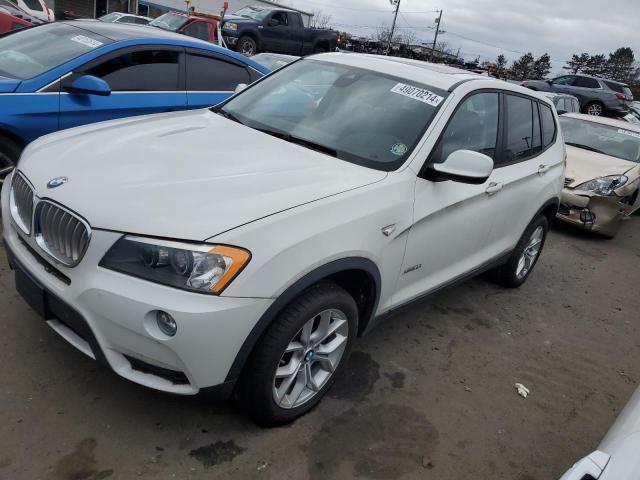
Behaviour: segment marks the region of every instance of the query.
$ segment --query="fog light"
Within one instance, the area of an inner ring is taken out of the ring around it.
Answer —
[[[588,210],[589,209],[585,209],[580,212],[580,220],[585,224],[593,224],[595,221],[595,214]]]
[[[177,330],[177,325],[175,321],[172,316],[168,313],[163,311],[156,311],[156,320],[158,327],[162,333],[166,335],[171,337],[175,335]]]

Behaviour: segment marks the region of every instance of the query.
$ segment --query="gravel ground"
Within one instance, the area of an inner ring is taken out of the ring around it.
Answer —
[[[559,225],[554,228],[535,272],[521,289],[507,291],[478,278],[450,290],[389,320],[356,344],[348,369],[318,408],[292,425],[268,430],[258,428],[231,404],[212,404],[206,399],[165,395],[131,384],[76,351],[39,320],[15,292],[12,272],[7,268],[4,251],[0,251],[0,479],[65,480],[209,478],[289,478],[454,479],[467,478],[525,480],[558,478],[573,462],[594,449],[634,389],[640,375],[639,296],[640,218],[625,223],[616,240],[605,240]],[[520,381],[532,391],[527,400],[518,396],[513,385]]]

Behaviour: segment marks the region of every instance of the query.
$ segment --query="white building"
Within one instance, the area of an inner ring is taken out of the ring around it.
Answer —
[[[188,7],[186,2],[183,0],[138,0],[138,9],[140,14],[147,15],[153,17],[157,16],[170,10],[186,12]],[[305,26],[308,26],[311,18],[314,14],[290,7],[280,5],[267,0],[228,0],[229,8],[226,13],[233,13],[247,6],[260,6],[281,7],[301,12]],[[214,15],[218,15],[223,9],[224,0],[191,0],[189,7],[194,7],[195,11]]]

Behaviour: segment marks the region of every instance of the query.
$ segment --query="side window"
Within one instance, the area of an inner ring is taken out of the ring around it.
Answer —
[[[283,26],[287,26],[288,25],[287,18],[287,14],[284,12],[277,12],[273,14],[272,19],[275,20],[279,21],[279,24]]]
[[[134,17],[124,16],[117,20],[117,23],[125,23],[130,24],[134,23]]]
[[[96,76],[108,82],[113,91],[177,91],[179,74],[179,52],[162,50],[144,50],[130,52],[111,59],[87,70],[82,73]]]
[[[146,25],[149,23],[148,20],[147,20],[143,18],[133,17],[134,18],[134,22],[135,24]]]
[[[550,108],[546,105],[540,103],[540,116],[542,123],[542,133],[543,147],[545,148],[552,144],[555,137],[556,131],[556,127],[554,117],[552,112]]]
[[[184,33],[189,36],[197,38],[202,40],[209,41],[209,24],[206,22],[196,21],[191,24],[184,29]]]
[[[449,155],[455,151],[463,149],[470,150],[485,154],[495,160],[496,149],[499,120],[499,93],[477,93],[463,101],[451,118],[441,138],[430,159],[430,163],[443,163]]]
[[[565,85],[569,86],[573,84],[576,78],[577,77],[569,75],[567,76],[558,77],[551,82],[556,85]]]
[[[507,127],[505,149],[505,162],[510,163],[515,162],[529,158],[535,153],[534,116],[535,111],[533,101],[527,98],[507,94],[505,97],[505,102],[507,118]]]
[[[233,91],[239,83],[251,83],[251,78],[247,69],[237,65],[214,58],[202,55],[187,54],[187,91]]]
[[[600,84],[597,80],[592,78],[579,76],[576,81],[576,82],[572,85],[576,87],[591,88],[600,88]]]

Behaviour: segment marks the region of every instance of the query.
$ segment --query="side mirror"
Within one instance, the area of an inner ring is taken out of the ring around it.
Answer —
[[[278,26],[282,23],[278,20],[279,19],[273,18],[269,20],[268,25],[272,27]]]
[[[70,93],[108,96],[111,94],[111,89],[108,83],[100,78],[90,75],[84,75],[75,79],[71,84],[64,87],[64,90]]]
[[[563,109],[557,109],[557,111],[558,115],[562,115],[568,113],[568,111]]]
[[[484,154],[469,150],[458,150],[451,153],[443,163],[439,163],[433,164],[432,168],[438,173],[447,177],[454,181],[476,184],[483,183],[488,179],[492,172],[494,167],[494,163],[492,159]]]
[[[248,85],[244,83],[241,83],[237,85],[234,91],[235,94],[237,94],[241,92],[247,88],[248,86]]]

